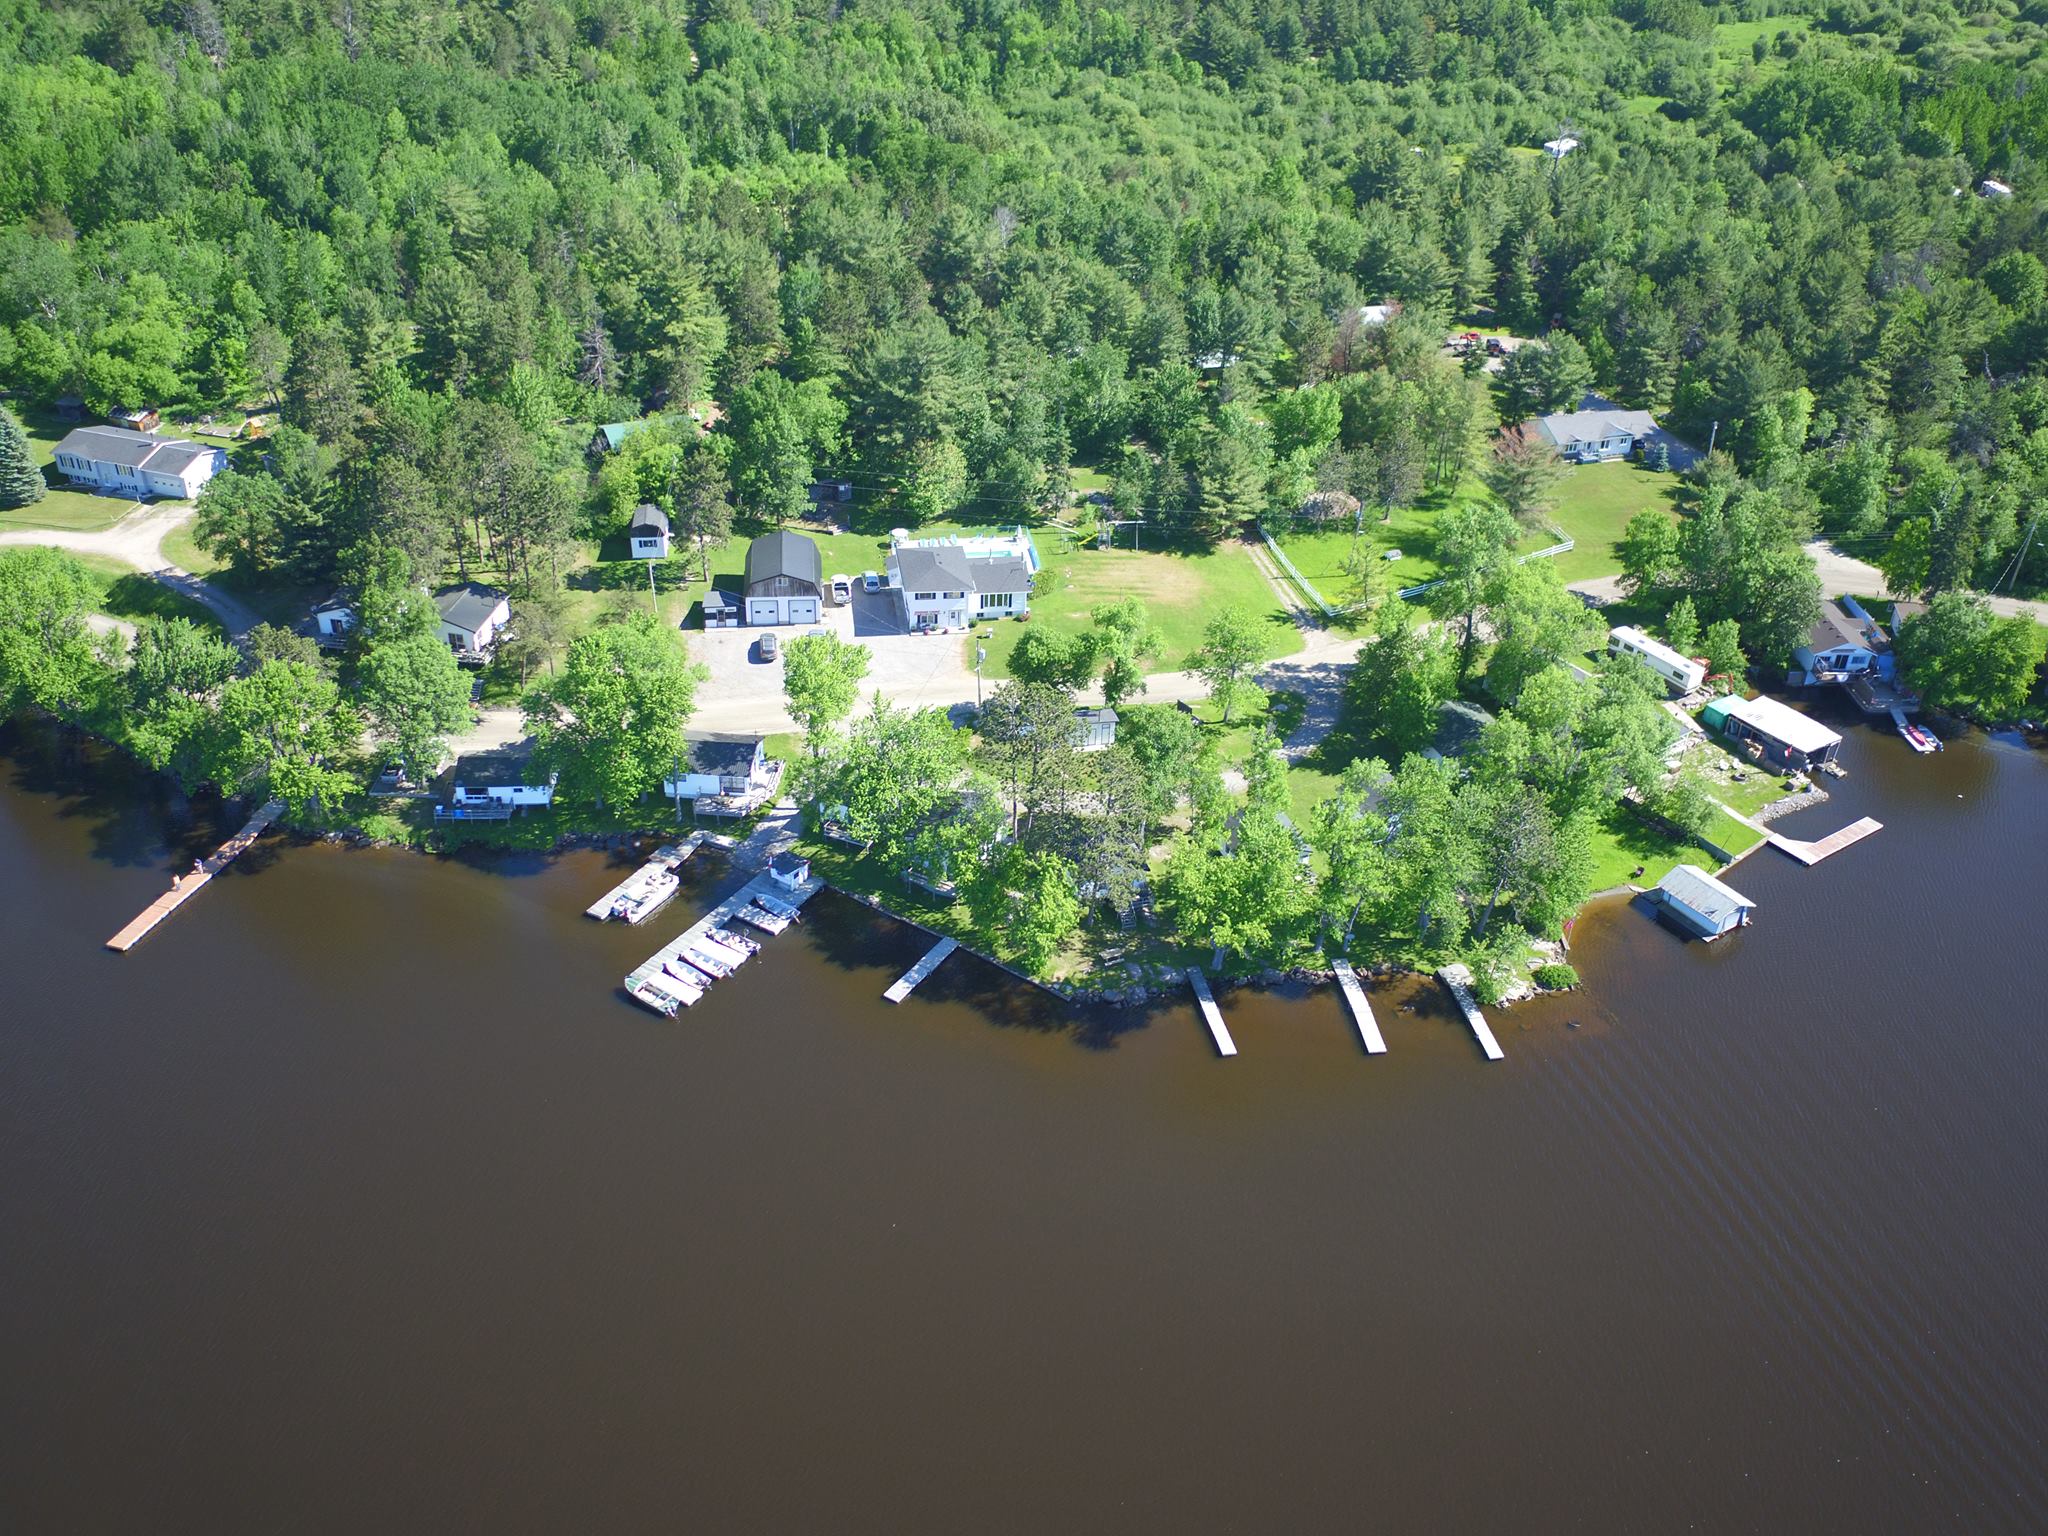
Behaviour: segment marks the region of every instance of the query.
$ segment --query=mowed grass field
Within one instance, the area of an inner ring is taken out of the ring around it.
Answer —
[[[1566,583],[1619,573],[1622,564],[1614,547],[1631,519],[1640,511],[1662,509],[1675,521],[1678,515],[1679,476],[1668,472],[1655,472],[1630,463],[1620,461],[1568,467],[1556,489],[1551,521],[1574,539],[1577,547],[1555,558],[1559,575]]]
[[[1147,667],[1152,672],[1181,670],[1201,642],[1207,622],[1224,608],[1241,607],[1259,618],[1263,654],[1270,660],[1301,649],[1301,633],[1240,544],[1226,544],[1207,552],[1100,550],[1088,546],[1065,551],[1042,532],[1037,538],[1045,564],[1034,584],[1030,617],[982,626],[990,632],[985,677],[1008,677],[1008,658],[1028,628],[1045,627],[1065,635],[1087,630],[1094,607],[1130,595],[1142,600],[1164,639],[1161,653]]]
[[[87,570],[99,591],[94,610],[134,623],[147,617],[184,618],[204,628],[220,631],[219,620],[203,605],[142,574],[138,569],[108,555],[63,551]]]
[[[43,467],[45,482],[49,488],[42,500],[29,506],[0,511],[0,528],[43,528],[79,532],[96,532],[111,527],[136,506],[134,500],[119,496],[97,496],[66,488],[66,480],[51,467],[56,445],[71,428],[34,411],[17,411],[35,463]]]

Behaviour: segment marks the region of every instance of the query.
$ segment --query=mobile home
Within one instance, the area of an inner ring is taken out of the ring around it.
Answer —
[[[1631,657],[1679,693],[1689,693],[1703,685],[1706,671],[1703,664],[1650,637],[1634,626],[1617,626],[1610,631],[1609,655]]]

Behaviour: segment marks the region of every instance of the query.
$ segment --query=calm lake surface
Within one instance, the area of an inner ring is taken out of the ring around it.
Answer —
[[[269,842],[126,958],[100,945],[224,829],[129,771],[22,729],[0,731],[0,1516],[9,1532],[456,1531],[2040,1531],[2048,1528],[2048,897],[2048,755],[1976,736],[1929,760],[1857,724],[1834,801],[1784,824],[1813,837],[1870,812],[1886,830],[1811,871],[1766,850],[1729,878],[1760,903],[1756,926],[1709,949],[1612,903],[1577,925],[1586,992],[1495,1016],[1507,1061],[1488,1065],[1433,984],[1375,989],[1390,1055],[1364,1058],[1333,989],[1225,998],[1241,1057],[1218,1062],[1192,1009],[1076,1017],[961,957],[898,1008],[879,999],[921,941],[832,895],[701,1006],[666,1024],[622,998],[617,979],[731,881],[707,852],[678,902],[639,931],[580,915],[618,872],[601,853],[474,863]]]

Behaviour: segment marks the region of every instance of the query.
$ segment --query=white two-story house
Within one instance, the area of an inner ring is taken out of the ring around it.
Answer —
[[[1020,530],[1012,534],[897,541],[887,555],[888,585],[901,591],[908,628],[915,630],[960,630],[980,621],[1028,613],[1032,577],[1039,565],[1037,552],[1028,534]]]
[[[161,497],[188,499],[195,498],[209,480],[228,467],[228,456],[223,448],[112,426],[93,426],[74,429],[58,445],[53,456],[57,468],[71,481],[142,500]]]

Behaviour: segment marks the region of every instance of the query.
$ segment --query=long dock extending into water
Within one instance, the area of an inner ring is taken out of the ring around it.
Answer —
[[[1471,975],[1468,968],[1460,963],[1441,968],[1438,974],[1459,1006],[1487,1060],[1504,1060],[1504,1055],[1482,1013],[1471,990]]]
[[[884,992],[885,999],[893,1003],[900,1003],[958,947],[957,940],[949,936],[941,939],[897,981]]]
[[[1789,838],[1775,832],[1766,832],[1767,841],[1803,864],[1810,866],[1850,846],[1881,829],[1883,824],[1873,818],[1866,816],[1816,842]]]
[[[1333,969],[1346,1002],[1352,1014],[1367,1054],[1383,1054],[1388,1049],[1371,1009],[1368,997],[1351,964],[1347,960],[1339,959],[1333,962]]]
[[[138,916],[107,941],[106,948],[125,953],[206,885],[221,870],[247,849],[284,810],[283,801],[274,800],[265,804],[243,827],[211,856],[199,862],[197,869],[174,876],[172,888],[153,902]]]
[[[751,943],[743,952],[732,952],[711,934],[757,900],[768,910],[793,914],[826,884],[814,875],[793,888],[764,870],[627,975],[623,985],[628,994],[659,1012],[673,1017],[676,1001],[692,1005],[711,982],[729,975],[759,946]],[[680,995],[672,986],[677,979],[686,984]]]
[[[1187,974],[1203,1018],[1212,1036],[1219,1055],[1233,1058],[1237,1053],[1237,1049],[1228,1031],[1206,976],[1199,969],[1189,968]]]

